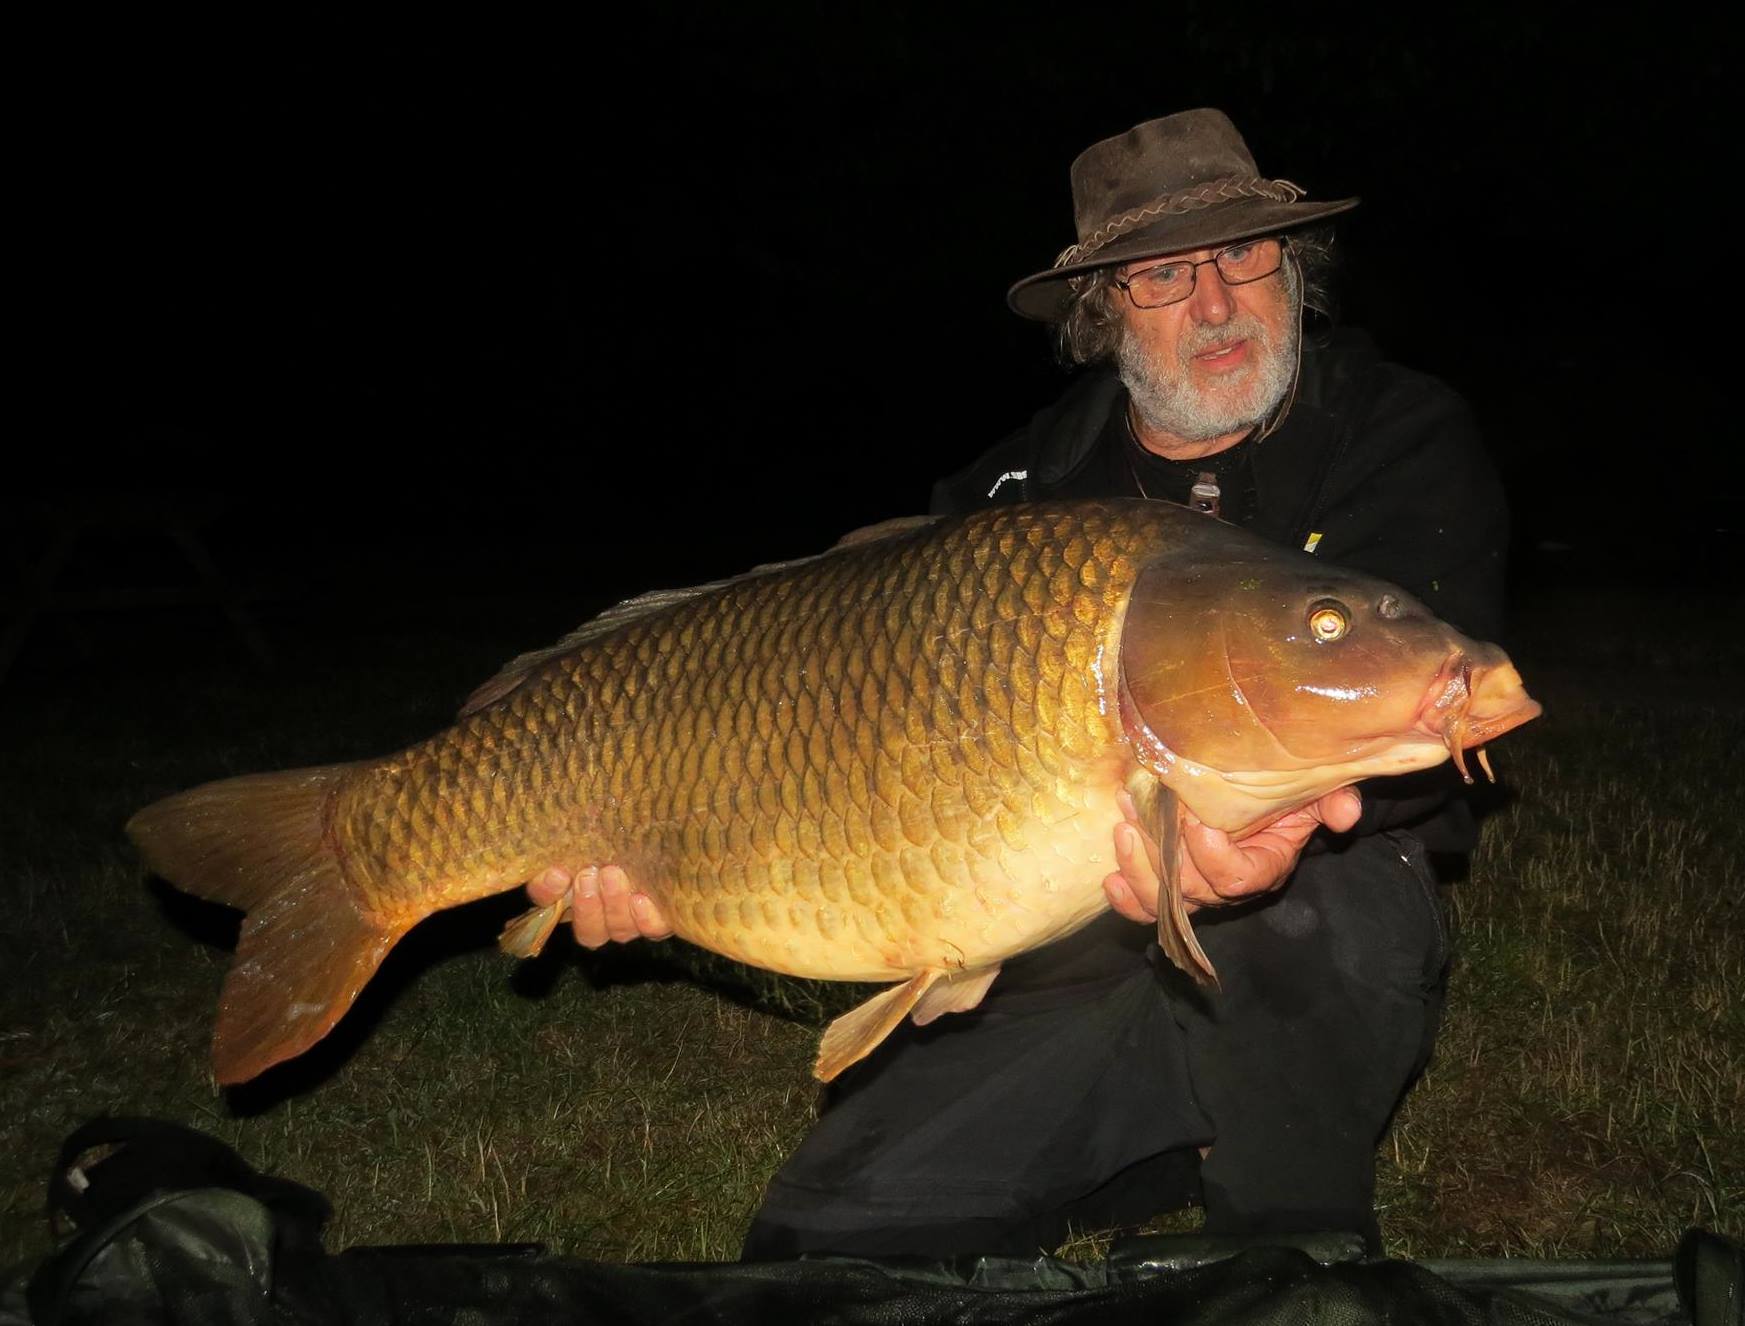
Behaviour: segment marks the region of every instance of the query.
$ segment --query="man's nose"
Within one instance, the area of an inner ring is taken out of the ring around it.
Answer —
[[[1230,290],[1215,263],[1207,263],[1197,269],[1195,287],[1190,297],[1190,310],[1196,321],[1209,324],[1220,324],[1232,317],[1234,305]]]

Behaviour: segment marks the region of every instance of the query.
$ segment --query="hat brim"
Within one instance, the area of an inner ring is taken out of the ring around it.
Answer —
[[[1066,316],[1073,298],[1068,279],[1085,272],[1167,254],[1189,252],[1267,234],[1280,233],[1346,212],[1358,205],[1359,199],[1353,198],[1321,203],[1284,203],[1263,199],[1244,199],[1184,215],[1171,215],[1108,243],[1086,259],[1040,272],[1018,281],[1008,290],[1007,303],[1015,313],[1034,320],[1057,323]]]

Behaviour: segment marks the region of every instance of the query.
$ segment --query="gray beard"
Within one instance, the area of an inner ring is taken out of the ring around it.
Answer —
[[[1187,442],[1203,442],[1258,426],[1283,400],[1295,376],[1301,325],[1298,283],[1288,262],[1285,267],[1289,296],[1284,336],[1276,339],[1258,317],[1244,312],[1224,324],[1188,329],[1177,344],[1178,363],[1165,364],[1151,358],[1124,323],[1116,353],[1120,380],[1127,387],[1136,413],[1149,430],[1162,432]],[[1193,386],[1188,362],[1193,355],[1234,338],[1247,338],[1257,353],[1233,389],[1212,394]]]

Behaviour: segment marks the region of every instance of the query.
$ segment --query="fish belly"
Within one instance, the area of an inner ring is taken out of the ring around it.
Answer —
[[[1119,784],[1112,776],[1061,789],[1045,799],[1046,812],[956,842],[943,836],[924,849],[862,859],[750,863],[741,870],[685,872],[687,878],[658,891],[679,936],[740,961],[801,977],[884,982],[928,969],[949,971],[981,969],[1071,933],[1107,908],[1100,882],[1112,868],[1112,827],[1122,819],[1113,794]]]

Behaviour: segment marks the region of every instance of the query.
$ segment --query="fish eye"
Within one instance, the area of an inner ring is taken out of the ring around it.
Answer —
[[[1348,611],[1343,604],[1331,599],[1323,599],[1312,604],[1308,612],[1307,623],[1310,634],[1319,644],[1337,641],[1347,634],[1350,624]]]

